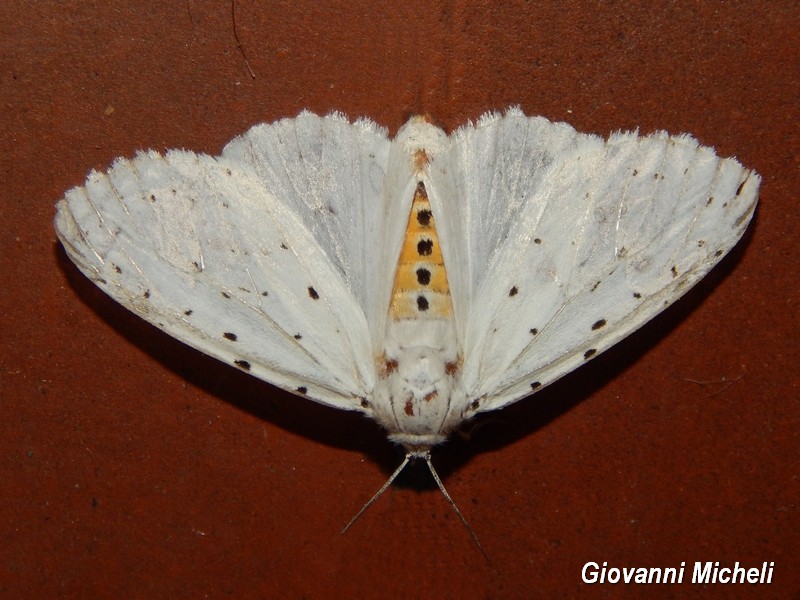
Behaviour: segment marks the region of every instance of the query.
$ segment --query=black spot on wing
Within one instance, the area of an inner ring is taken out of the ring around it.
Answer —
[[[592,356],[596,354],[596,349],[588,349],[584,354],[584,359],[588,359],[592,357]]]
[[[190,316],[193,314],[193,310],[189,309],[186,309],[183,314],[186,316]]]
[[[418,310],[422,312],[427,311],[429,308],[429,303],[427,299],[423,296],[418,296],[416,300]]]
[[[149,299],[151,295],[150,291],[148,290],[146,290],[143,295],[143,296],[145,299]]]
[[[297,393],[304,395],[307,393],[307,389],[305,386],[301,386],[295,389]]]
[[[593,330],[597,330],[605,326],[607,322],[606,321],[605,319],[601,319],[597,321],[591,326],[592,331]]]
[[[308,296],[314,300],[318,300],[319,299],[319,295],[315,289],[309,285],[308,290]]]
[[[518,292],[518,288],[515,286],[514,286],[510,289],[509,294],[510,297],[516,296]]]
[[[223,291],[222,293],[221,291],[222,296],[226,299],[230,299],[231,297],[230,295]]]
[[[431,210],[424,209],[417,212],[417,221],[420,226],[426,228],[430,226],[431,219],[432,215]]]
[[[250,363],[248,361],[244,360],[234,360],[234,365],[245,371],[250,371],[251,367]]]
[[[296,334],[292,337],[296,340],[300,340],[302,339],[302,335],[298,333],[299,334]]]
[[[752,206],[743,213],[735,220],[734,225],[734,229],[739,228],[742,224],[744,222],[749,219],[752,212]]]
[[[534,390],[539,389],[537,388],[541,387],[541,383],[539,381],[535,381],[530,384],[531,389]]]
[[[418,242],[417,247],[417,251],[420,256],[428,256],[432,254],[433,245],[433,241],[429,239],[423,239]]]
[[[637,299],[640,299],[642,297],[641,293],[637,292],[633,292],[633,297]]]
[[[223,335],[224,338],[230,341],[237,341],[238,337],[235,333],[229,332],[224,332]]]
[[[530,331],[531,335],[535,335],[534,336],[538,334],[538,329],[536,328],[531,328]]]

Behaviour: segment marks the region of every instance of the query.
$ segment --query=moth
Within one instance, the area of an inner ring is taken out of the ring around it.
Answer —
[[[360,412],[375,420],[406,453],[405,461],[367,506],[386,488],[411,458],[424,458],[443,493],[463,521],[430,462],[430,450],[475,415],[503,407],[540,390],[603,352],[671,305],[713,268],[744,234],[756,206],[760,177],[731,158],[723,159],[687,135],[615,133],[607,139],[577,132],[570,126],[510,109],[504,114],[490,113],[448,135],[425,117],[412,117],[391,140],[386,130],[367,120],[302,112],[298,117],[256,126],[230,142],[217,157],[179,150],[139,153],[132,160],[118,159],[106,173],[91,171],[84,186],[70,189],[56,207],[55,228],[66,252],[81,271],[117,302],[186,344],[294,394],[336,408]]]

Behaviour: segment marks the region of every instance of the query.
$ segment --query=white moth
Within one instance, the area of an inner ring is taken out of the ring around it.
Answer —
[[[429,450],[475,414],[501,408],[547,386],[624,338],[686,293],[738,242],[756,207],[759,176],[684,135],[616,133],[606,140],[511,108],[505,115],[491,113],[449,135],[423,117],[413,117],[391,141],[385,130],[365,119],[352,123],[338,113],[322,117],[303,111],[297,118],[256,126],[229,143],[218,158],[180,150],[140,153],[132,160],[118,159],[107,173],[91,172],[84,186],[71,189],[58,204],[55,229],[70,259],[106,293],[139,316],[195,348],[295,394],[340,409],[359,411],[376,420],[408,454],[383,491],[411,457],[424,457],[445,496],[450,499],[430,463]]]

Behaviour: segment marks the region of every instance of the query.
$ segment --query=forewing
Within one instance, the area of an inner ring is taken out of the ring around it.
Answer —
[[[360,296],[354,293],[351,276],[353,264],[330,251],[338,223],[317,214],[323,225],[307,215],[295,196],[299,190],[277,188],[249,165],[236,157],[218,158],[172,150],[165,155],[144,152],[132,160],[118,160],[108,173],[91,172],[85,186],[71,189],[57,206],[56,230],[70,258],[109,295],[136,314],[197,349],[288,390],[339,408],[357,409],[374,384],[371,344]],[[357,195],[339,203],[360,202],[357,188],[339,192]],[[330,230],[330,238],[320,242],[320,227]]]
[[[721,159],[688,136],[617,134],[607,140],[577,133],[570,127],[512,111],[503,118],[485,117],[476,128],[465,128],[456,135],[448,164],[465,234],[461,251],[468,256],[469,277],[452,298],[468,307],[455,312],[465,315],[463,381],[470,399],[479,399],[479,410],[491,410],[512,402],[558,379],[637,329],[689,290],[733,247],[746,229],[755,207],[760,178],[732,159]]]

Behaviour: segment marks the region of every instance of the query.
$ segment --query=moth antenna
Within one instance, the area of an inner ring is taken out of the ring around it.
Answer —
[[[430,453],[426,453],[424,457],[426,463],[439,489],[453,510],[469,533],[487,564],[495,574],[498,574],[480,543],[475,533],[447,491],[432,464]]]
[[[403,461],[399,466],[379,490],[375,493],[371,499],[367,501],[364,505],[342,530],[340,534],[344,534],[365,511],[379,498],[392,483],[408,463],[412,457],[412,453],[408,453]]]

